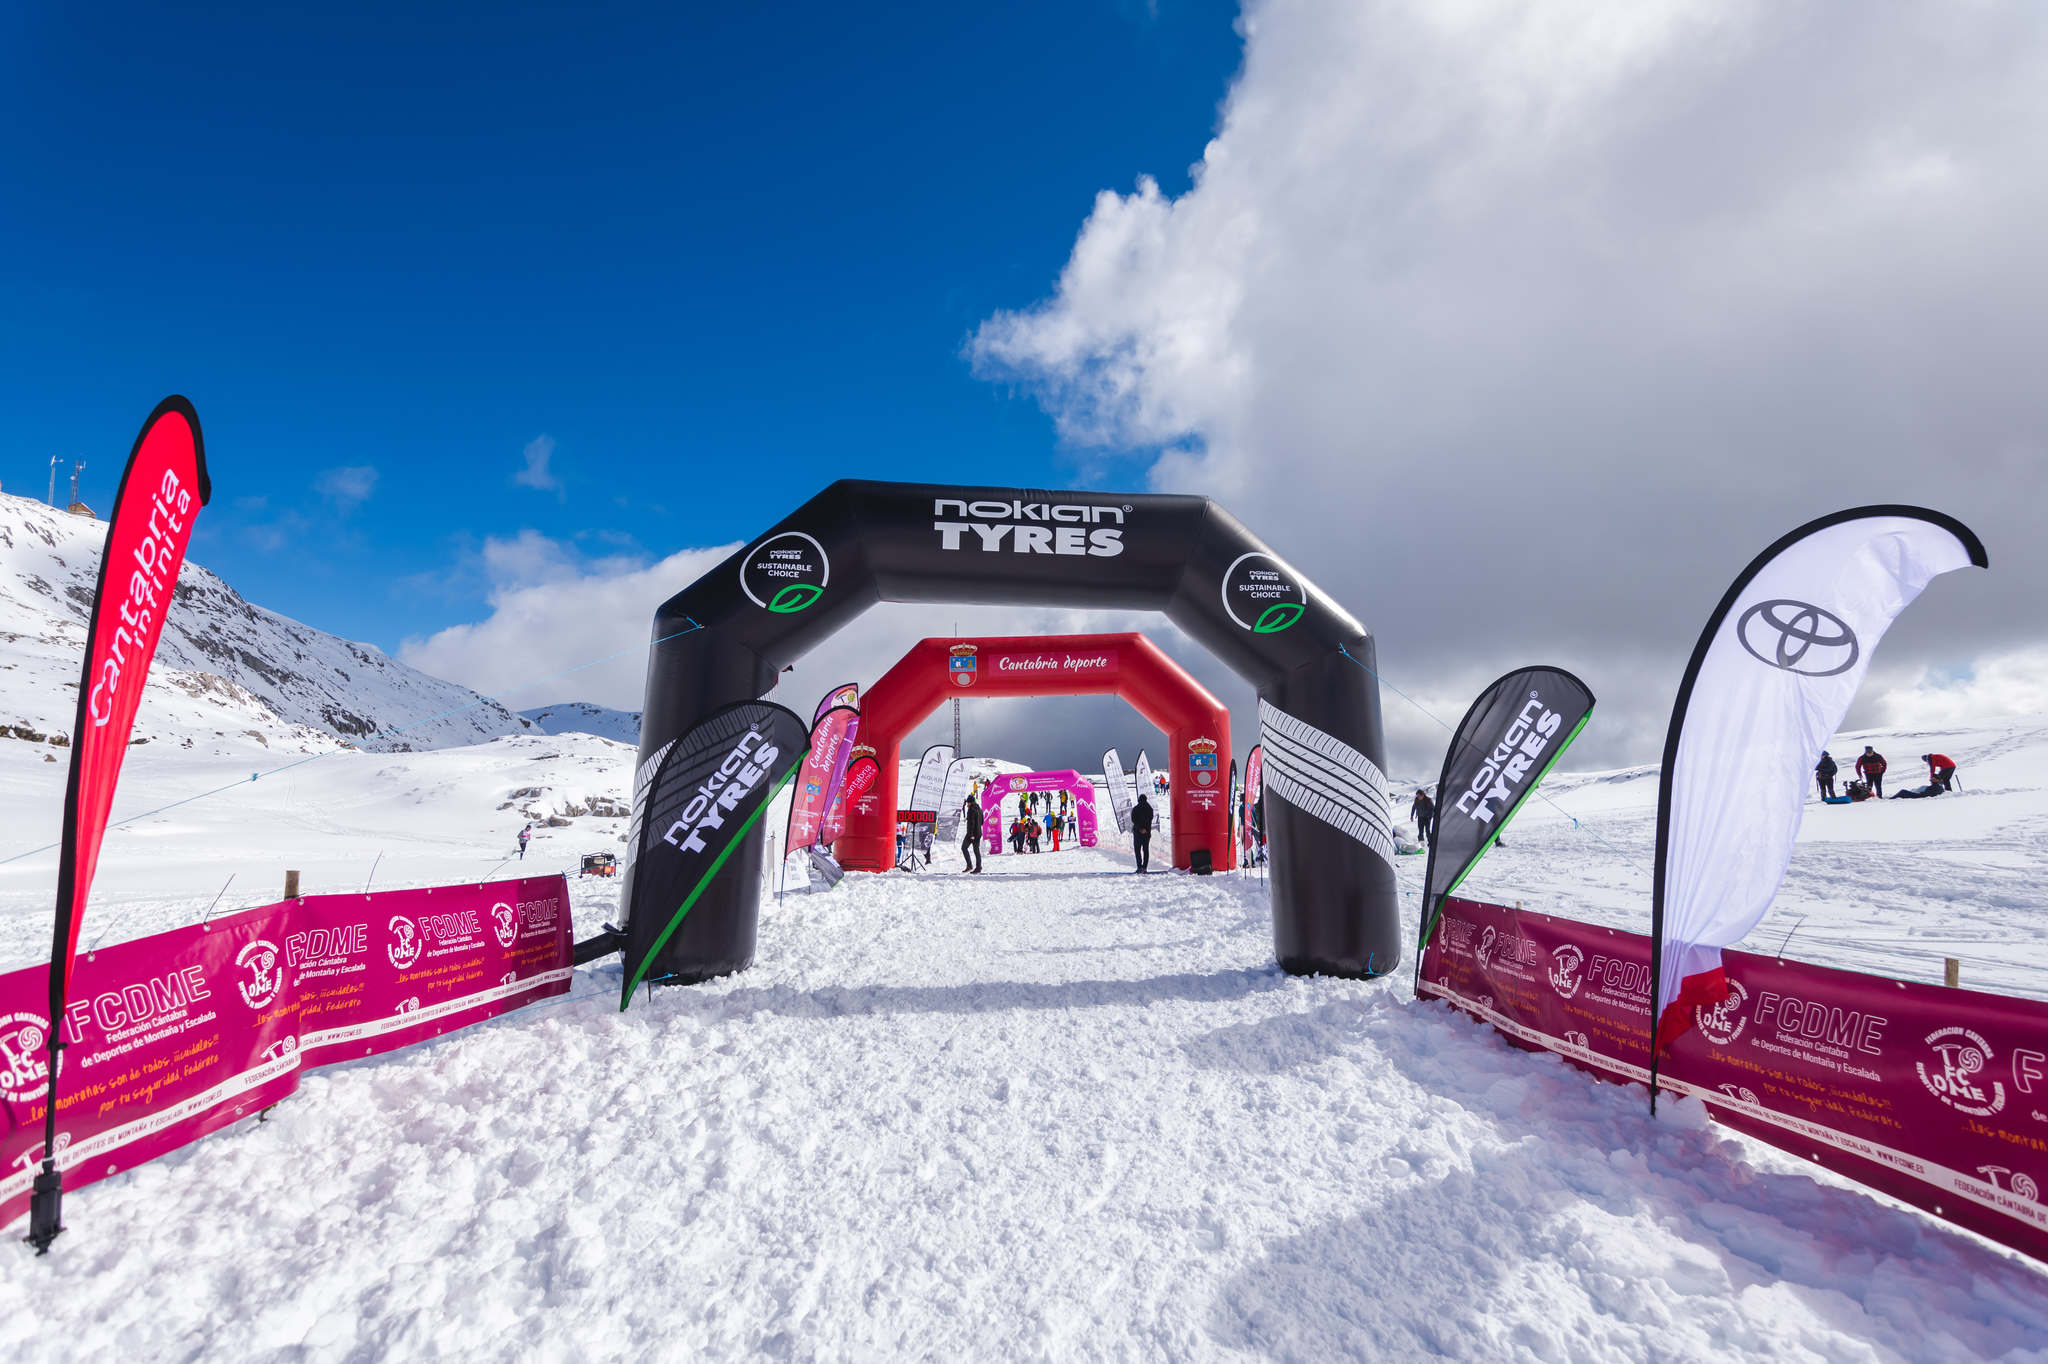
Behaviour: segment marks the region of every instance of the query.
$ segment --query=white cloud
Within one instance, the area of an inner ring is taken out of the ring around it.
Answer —
[[[345,515],[367,501],[375,491],[379,478],[379,471],[373,466],[340,466],[321,471],[315,478],[314,490],[334,507],[338,513]]]
[[[1878,723],[1913,729],[1959,727],[2015,716],[2048,716],[2048,646],[2023,649],[1979,659],[1973,667],[1958,674],[1928,668],[1912,681],[1880,690],[1874,700]]]
[[[542,434],[528,443],[523,450],[524,467],[515,473],[512,480],[514,484],[542,491],[561,491],[562,485],[558,477],[551,472],[550,463],[557,444],[551,436]]]
[[[646,672],[645,644],[656,607],[732,552],[736,546],[682,551],[653,563],[615,559],[581,561],[571,547],[529,530],[509,539],[487,539],[478,557],[489,584],[490,615],[476,623],[453,626],[403,643],[398,657],[410,666],[507,700],[516,710],[567,699],[582,699],[628,709],[639,709]],[[575,673],[536,686],[537,681],[579,667]]]
[[[1587,677],[1603,702],[1576,755],[1584,762],[1652,760],[1687,649],[1726,582],[1765,544],[1815,514],[1869,502],[1916,502],[1956,513],[1987,541],[1993,570],[1940,584],[1894,630],[1880,663],[1908,670],[1933,660],[1957,666],[2048,639],[2048,544],[2035,523],[2048,498],[2048,395],[2035,358],[2048,353],[2048,258],[2038,249],[2048,187],[2048,12],[2022,5],[1759,3],[1455,0],[1329,4],[1266,0],[1246,7],[1244,63],[1188,193],[1170,199],[1152,182],[1099,197],[1050,298],[986,322],[971,346],[980,372],[1036,391],[1070,444],[1109,463],[1139,453],[1156,488],[1214,494],[1374,628],[1387,678],[1458,713],[1462,691],[1519,662],[1555,661]],[[1398,764],[1426,756],[1396,721],[1406,704],[1386,697]]]

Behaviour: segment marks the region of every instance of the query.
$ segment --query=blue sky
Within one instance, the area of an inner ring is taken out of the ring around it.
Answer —
[[[483,613],[477,546],[530,528],[588,555],[650,555],[744,537],[835,476],[952,477],[1053,485],[1079,476],[1036,403],[973,375],[962,346],[983,318],[1046,296],[1097,193],[1154,173],[1169,194],[1186,188],[1241,54],[1232,5],[1077,0],[1019,6],[564,7],[492,14],[483,7],[370,5],[320,13],[253,5],[175,17],[159,7],[27,4],[0,18],[0,153],[8,172],[0,229],[0,378],[13,428],[0,450],[5,489],[40,496],[50,454],[87,459],[82,495],[104,510],[136,424],[165,392],[187,393],[205,422],[216,492],[193,553],[256,602],[381,647]],[[515,482],[544,436],[545,472]]]

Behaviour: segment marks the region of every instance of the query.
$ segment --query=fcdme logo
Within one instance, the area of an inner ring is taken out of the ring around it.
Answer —
[[[490,912],[493,921],[495,937],[501,947],[510,948],[515,942],[519,929],[518,915],[510,904],[499,902],[493,906]]]
[[[387,955],[393,966],[402,970],[410,967],[420,957],[423,945],[414,922],[405,916],[393,916],[387,925],[392,938],[387,947]]]
[[[1728,1046],[1738,1039],[1746,1029],[1748,1019],[1740,1014],[1749,997],[1746,988],[1738,981],[1728,981],[1728,996],[1712,1006],[1696,1006],[1694,1010],[1695,1026],[1715,1046]]]
[[[259,1010],[269,1005],[276,997],[283,984],[283,972],[278,969],[278,948],[267,941],[259,939],[246,944],[235,957],[235,966],[249,973],[249,978],[238,983],[239,994],[249,1008]]]
[[[2029,1201],[2038,1201],[2039,1190],[2035,1180],[2026,1173],[2013,1171],[2008,1167],[1985,1165],[1977,1167],[1977,1171],[1995,1188],[2011,1192]]]
[[[1567,999],[1575,997],[1584,982],[1579,972],[1584,960],[1584,952],[1575,945],[1568,944],[1554,949],[1552,954],[1553,960],[1548,975],[1550,982],[1559,995]]]
[[[46,1058],[49,1032],[47,1020],[38,1014],[24,1011],[0,1016],[0,1095],[14,1103],[26,1103],[44,1093],[49,1080]]]
[[[1811,677],[1831,677],[1848,671],[1860,659],[1860,646],[1853,630],[1839,617],[1823,608],[1791,599],[1772,599],[1755,604],[1742,615],[1737,626],[1737,636],[1745,650],[1758,660],[1774,668]]]
[[[1938,1029],[1924,1040],[1936,1053],[1935,1069],[1931,1072],[1925,1059],[1915,1064],[1924,1086],[1951,1108],[1975,1116],[1987,1116],[2003,1110],[2005,1099],[2002,1083],[1990,1080],[1988,1094],[1979,1081],[1995,1054],[1985,1038],[1974,1030],[1957,1025]]]

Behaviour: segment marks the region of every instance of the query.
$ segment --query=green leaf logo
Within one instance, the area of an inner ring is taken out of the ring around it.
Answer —
[[[814,603],[822,594],[822,587],[801,583],[785,586],[768,604],[768,609],[777,613],[789,614],[801,611]]]
[[[1296,602],[1282,602],[1270,606],[1260,615],[1253,628],[1255,633],[1275,633],[1285,630],[1298,621],[1304,610],[1303,604]]]

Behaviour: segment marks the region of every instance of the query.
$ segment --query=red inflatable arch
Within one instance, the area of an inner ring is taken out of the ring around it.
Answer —
[[[1168,753],[1158,769],[1170,775],[1174,866],[1186,869],[1194,849],[1207,849],[1218,871],[1234,866],[1223,774],[1230,769],[1229,712],[1209,691],[1141,634],[924,639],[863,695],[860,737],[873,746],[882,772],[881,799],[848,811],[846,828],[834,851],[849,870],[880,871],[893,865],[898,796],[896,776],[904,737],[951,696],[1039,696],[1115,694],[1168,735]],[[1215,756],[1190,779],[1189,754]]]

